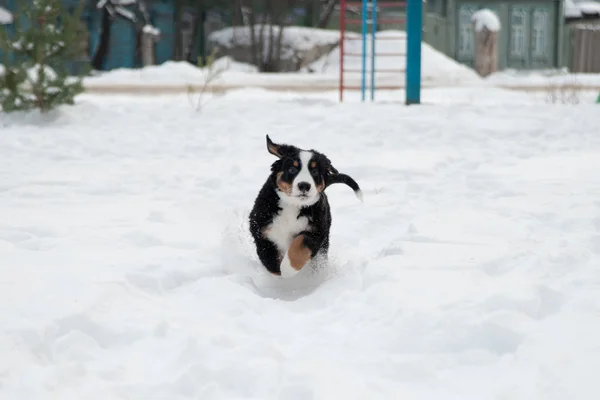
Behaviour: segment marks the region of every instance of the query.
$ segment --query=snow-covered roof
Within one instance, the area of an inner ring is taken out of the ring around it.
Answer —
[[[580,18],[586,16],[596,16],[600,17],[600,2],[591,0],[584,0],[580,1],[574,0],[565,0],[564,5],[564,11],[565,17],[570,18]]]
[[[11,12],[2,7],[0,7],[0,25],[9,24],[11,24],[13,21],[13,16]]]

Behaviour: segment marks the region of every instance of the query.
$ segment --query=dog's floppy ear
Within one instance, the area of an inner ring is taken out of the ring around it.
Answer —
[[[281,147],[286,147],[273,142],[267,134],[266,137],[267,148],[269,152],[279,158],[283,158],[283,154],[282,150],[285,150]]]
[[[266,139],[267,149],[270,153],[274,155],[280,159],[287,157],[293,157],[300,149],[292,145],[284,144],[279,144],[275,143],[270,139],[269,135],[266,135]]]
[[[320,155],[320,159],[321,159],[326,171],[327,175],[334,175],[339,174],[338,170],[333,166],[330,160],[327,156],[323,155]]]

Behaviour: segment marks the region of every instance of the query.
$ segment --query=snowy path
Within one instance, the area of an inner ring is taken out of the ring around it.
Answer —
[[[331,399],[590,400],[598,398],[600,359],[600,118],[597,105],[557,106],[534,104],[527,97],[488,98],[488,105],[451,104],[445,91],[425,95],[444,104],[408,108],[393,103],[340,105],[321,96],[300,96],[244,91],[213,100],[202,114],[192,112],[185,98],[85,97],[50,122],[0,116],[0,399],[112,400],[117,399],[273,399],[290,400]],[[363,187],[366,203],[360,204],[347,186],[328,188],[333,209],[332,270],[298,276],[300,281],[281,282],[260,272],[244,227],[246,216],[274,158],[265,151],[264,134],[275,140],[323,150],[339,170],[353,176]],[[486,98],[496,92],[456,94],[456,99]]]

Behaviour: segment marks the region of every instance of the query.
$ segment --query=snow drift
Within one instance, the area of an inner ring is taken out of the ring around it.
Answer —
[[[600,389],[597,372],[600,368],[600,220],[598,210],[600,155],[597,106],[559,107],[514,92],[488,89],[433,89],[423,92],[426,106],[406,107],[396,100],[380,104],[336,103],[335,93],[305,96],[252,90],[236,91],[210,101],[202,114],[193,112],[185,96],[136,97],[80,96],[77,104],[43,117],[36,113],[0,114],[0,391],[5,399],[105,400],[109,399],[206,400],[410,399],[415,400],[596,400]],[[324,150],[338,169],[354,176],[364,189],[364,205],[345,186],[327,189],[332,207],[331,266],[284,281],[265,274],[257,262],[247,231],[247,213],[275,158],[265,150],[265,132],[275,140]]]
[[[339,32],[332,30],[292,26],[285,27],[281,33],[279,67],[281,72],[293,72],[323,56],[337,46],[340,36]],[[249,63],[253,62],[251,29],[245,25],[240,27],[229,27],[211,33],[208,38],[209,48],[217,50],[217,56],[227,56],[239,62]],[[276,49],[279,40],[280,30],[279,26],[254,25],[253,29],[256,43],[259,43],[262,36],[262,54],[258,56],[262,58],[263,62],[268,62],[270,49]]]
[[[461,83],[476,83],[482,81],[474,70],[455,61],[438,51],[428,44],[423,42],[421,47],[422,55],[422,80],[427,83],[442,85]],[[402,72],[406,67],[406,32],[396,30],[387,30],[376,33],[376,38],[397,38],[393,40],[383,40],[376,43],[375,54],[395,54],[399,55],[376,57],[375,67],[376,77],[381,84],[390,83],[404,84],[404,72]],[[340,56],[337,48],[326,56],[310,65],[310,69],[316,74],[339,75]],[[345,56],[345,68],[356,70],[361,70],[361,58],[357,56]],[[346,52],[360,54],[362,51],[362,43],[358,40],[348,40],[345,46]],[[371,55],[371,36],[367,35],[367,54]],[[346,77],[356,79],[361,75],[356,73],[345,73]],[[376,72],[379,70],[399,70],[399,72]],[[357,37],[358,33],[347,35]],[[370,71],[370,61],[368,64],[368,71]]]

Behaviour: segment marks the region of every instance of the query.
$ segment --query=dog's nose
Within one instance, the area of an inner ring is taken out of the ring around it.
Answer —
[[[307,182],[301,182],[297,184],[298,188],[301,192],[307,192],[310,190],[311,186],[311,184]]]

